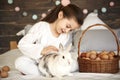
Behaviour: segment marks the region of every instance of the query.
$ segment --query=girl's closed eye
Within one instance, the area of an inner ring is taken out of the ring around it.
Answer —
[[[69,25],[68,25],[65,27],[69,29],[69,31],[72,31],[72,27]]]
[[[69,30],[72,31],[72,29]]]
[[[69,25],[67,25],[66,28],[71,28],[71,26]]]

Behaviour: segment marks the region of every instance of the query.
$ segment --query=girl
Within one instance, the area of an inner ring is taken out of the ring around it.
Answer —
[[[25,55],[23,56],[18,58],[15,63],[15,67],[20,71],[25,74],[40,75],[40,73],[37,66],[37,61],[41,56],[49,53],[50,52],[54,51],[58,51],[59,45],[61,42],[64,47],[65,47],[71,43],[72,41],[72,31],[80,27],[81,24],[82,26],[83,20],[83,14],[80,8],[73,4],[70,4],[66,6],[62,6],[61,4],[55,7],[46,17],[39,22],[34,25],[33,26],[27,34],[19,41],[18,46],[19,50]]]

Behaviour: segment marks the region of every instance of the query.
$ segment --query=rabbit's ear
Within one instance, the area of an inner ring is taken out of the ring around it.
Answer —
[[[59,46],[59,50],[62,51],[63,51],[63,46],[60,42]]]
[[[70,51],[72,46],[72,42],[71,45],[70,43],[66,49],[68,51]]]

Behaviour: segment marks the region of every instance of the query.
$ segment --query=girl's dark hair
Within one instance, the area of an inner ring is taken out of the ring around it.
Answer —
[[[78,24],[82,25],[83,23],[83,15],[84,17],[82,10],[80,8],[73,4],[70,4],[66,6],[62,6],[61,4],[55,7],[55,8],[51,10],[49,14],[44,18],[40,21],[45,21],[51,23],[53,23],[56,19],[57,21],[58,15],[58,13],[61,11],[63,11],[63,16],[66,18],[71,19],[69,18],[74,18],[78,23]]]

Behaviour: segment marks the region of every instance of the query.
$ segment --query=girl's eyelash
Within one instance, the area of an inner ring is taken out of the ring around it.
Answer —
[[[69,28],[71,27],[67,25],[66,27]]]
[[[70,28],[68,26],[65,27]]]
[[[67,25],[66,28],[70,28],[72,27]],[[72,31],[72,29],[69,30]]]

